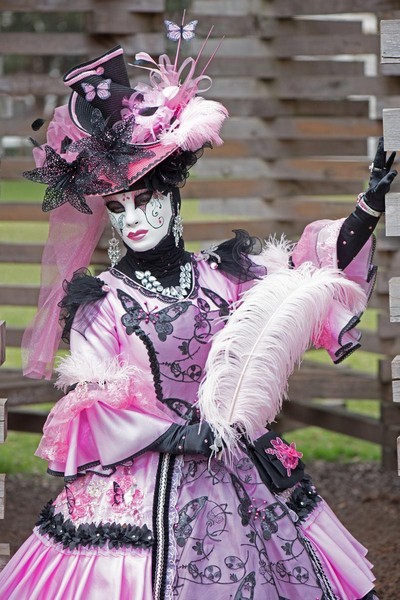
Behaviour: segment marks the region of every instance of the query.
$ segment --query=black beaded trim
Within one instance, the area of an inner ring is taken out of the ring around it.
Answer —
[[[163,393],[160,374],[160,368],[155,349],[150,339],[143,330],[139,326],[135,326],[133,332],[144,344],[148,354],[153,380],[155,391],[156,396],[159,401],[163,403]]]
[[[135,525],[119,524],[114,522],[97,525],[93,522],[89,524],[82,524],[76,527],[70,519],[65,520],[64,514],[60,513],[55,514],[55,508],[51,501],[44,506],[36,524],[39,528],[39,534],[46,535],[56,543],[62,544],[63,548],[67,548],[73,550],[80,547],[93,548],[101,548],[106,546],[110,549],[118,549],[122,547],[147,548],[151,547],[154,543],[153,534],[146,524],[141,527]]]
[[[314,568],[315,573],[318,579],[324,593],[323,600],[341,600],[334,593],[331,587],[329,580],[326,575],[324,571],[321,563],[318,556],[311,543],[303,534],[301,538],[312,563]]]
[[[172,478],[176,457],[168,453],[160,455],[156,478],[155,488],[158,492],[154,494],[153,511],[153,520],[154,540],[152,555],[152,568],[153,600],[163,600],[165,596],[165,590],[168,561],[169,539],[169,510]]]
[[[307,475],[305,475],[297,487],[294,488],[287,502],[287,507],[297,514],[301,522],[305,520],[321,500],[321,498],[317,493],[313,485],[311,478]]]
[[[162,302],[171,304],[172,303],[189,299],[197,296],[199,285],[199,274],[197,262],[191,254],[192,276],[192,286],[188,295],[182,298],[172,298],[157,292],[152,292],[136,281],[120,271],[116,268],[110,268],[109,271],[113,276],[122,281],[128,286],[141,292],[144,296],[154,298],[160,298]]]

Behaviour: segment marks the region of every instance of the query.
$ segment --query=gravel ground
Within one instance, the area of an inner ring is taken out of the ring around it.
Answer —
[[[400,571],[398,563],[400,552],[399,502],[400,498],[400,478],[395,474],[382,471],[377,463],[356,463],[342,464],[317,461],[308,465],[308,471],[312,476],[319,492],[327,501],[344,524],[359,541],[369,549],[368,557],[373,564],[376,577],[376,590],[381,600],[400,600]],[[6,480],[6,516],[4,521],[0,522],[0,542],[9,542],[13,553],[29,534],[42,506],[51,498],[55,497],[62,485],[60,480],[50,477],[30,477],[22,475],[9,475]]]

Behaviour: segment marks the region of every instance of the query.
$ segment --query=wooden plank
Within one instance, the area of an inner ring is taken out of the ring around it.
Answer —
[[[385,425],[386,424],[391,427],[398,427],[398,431],[400,432],[400,406],[393,402],[392,394],[390,396],[390,401],[388,402],[382,401],[381,406],[381,419]]]
[[[3,569],[9,560],[10,556],[10,545],[7,543],[0,543],[0,571]]]
[[[333,431],[379,444],[382,444],[384,437],[384,430],[382,424],[376,419],[358,414],[352,413],[346,409],[338,407],[326,407],[322,405],[310,402],[293,400],[292,402],[285,402],[283,410],[284,415],[297,421],[317,426]]]
[[[351,13],[369,13],[378,14],[382,11],[393,11],[398,9],[398,0],[354,0],[350,2],[347,0],[338,0],[328,3],[324,0],[292,0],[289,2],[277,2],[268,4],[268,15],[278,17],[293,17],[293,15],[317,15]]]
[[[1,365],[5,362],[6,356],[6,325],[5,321],[0,321],[0,365]]]
[[[314,139],[318,138],[325,139],[345,139],[364,138],[370,136],[378,136],[382,133],[380,124],[369,119],[359,119],[311,117],[297,117],[299,118],[288,119],[278,118],[272,126],[272,128],[277,137],[281,139]]]
[[[398,150],[400,147],[400,108],[395,109],[383,109],[383,132],[384,138],[385,150]]]
[[[15,431],[29,432],[36,433],[41,433],[48,414],[47,412],[24,408],[14,408],[9,411],[9,429]]]
[[[10,424],[10,409],[17,406],[55,402],[61,398],[63,394],[54,388],[53,383],[48,381],[36,381],[23,378],[21,373],[17,371],[18,375],[18,379],[8,381],[0,380],[0,393],[8,396],[8,429],[11,429]]]
[[[369,376],[363,373],[351,371],[345,367],[340,367],[333,365],[329,367],[323,367],[311,369],[303,366],[290,377],[289,384],[289,398],[296,400],[304,400],[316,398],[337,398],[380,399],[380,390],[379,383],[376,377]]]
[[[14,306],[22,305],[23,306],[36,306],[38,301],[39,292],[39,288],[32,286],[26,286],[22,285],[18,286],[8,285],[2,285],[0,291],[0,304]]]
[[[9,243],[0,243],[0,263],[40,263],[43,250],[43,245],[35,244],[27,244],[19,243],[21,244]]]
[[[0,262],[3,263],[30,264],[40,264],[43,250],[43,245],[37,244],[30,244],[0,243]],[[101,249],[99,248],[94,251],[92,258],[92,263],[96,264],[104,262],[106,255],[105,248]]]
[[[5,442],[7,435],[7,399],[5,398],[0,398],[0,444]]]
[[[290,37],[294,35],[309,36],[321,35],[328,36],[346,35],[350,36],[362,34],[362,25],[361,21],[355,21],[312,19],[303,18],[301,19],[294,18],[288,19],[274,19],[268,16],[260,17],[265,21],[272,23],[271,28],[271,37],[277,38]],[[295,17],[295,13],[291,16]]]
[[[291,78],[280,78],[276,86],[277,96],[282,99],[291,98],[339,99],[351,95],[389,95],[398,91],[398,85],[397,81],[390,78],[384,78],[360,76],[351,76],[347,77],[339,74],[335,76],[324,75],[294,76]]]
[[[400,193],[388,193],[385,198],[386,211],[385,226],[385,231],[387,236],[400,236]]]
[[[379,70],[381,75],[386,76],[396,76],[396,77],[400,75],[400,64],[398,63],[396,64],[386,63],[380,65],[380,69]]]
[[[391,323],[400,322],[400,277],[394,277],[389,280],[389,296],[390,318]]]
[[[367,169],[367,163],[363,161],[355,160],[350,157],[346,160],[336,159],[338,158],[314,159],[310,157],[300,158],[293,158],[278,160],[271,169],[267,171],[267,175],[274,179],[285,179],[289,178],[293,180],[321,181],[322,182],[334,180],[339,181],[352,181],[362,182],[365,177]],[[321,192],[323,188],[321,185]]]
[[[241,16],[249,13],[262,14],[266,13],[265,1],[261,0],[255,0],[251,2],[244,0],[192,0],[190,7],[192,12],[202,17],[203,14],[215,16],[213,15],[227,14]]]
[[[93,10],[97,10],[101,3],[96,0],[68,0],[67,4],[64,0],[2,0],[1,7],[3,11],[20,12],[33,12],[40,13],[59,12],[63,13],[76,12],[88,12]],[[117,0],[119,9],[133,12],[163,12],[165,7],[165,0],[153,0],[149,2],[145,0]],[[113,10],[114,0],[108,0],[109,10]]]
[[[290,140],[282,140],[270,138],[255,137],[248,139],[230,139],[226,133],[224,135],[225,140],[224,144],[213,149],[212,156],[216,158],[222,157],[224,158],[228,157],[239,160],[248,157],[257,157],[266,160],[275,160],[280,158],[293,157],[318,156],[344,156],[344,144],[342,140],[325,140],[321,139],[313,140],[302,139]],[[361,139],[346,140],[345,148],[346,156],[361,156],[366,155],[366,140]]]
[[[10,556],[10,545],[7,543],[0,543],[0,571],[3,569],[9,560]]]
[[[95,9],[88,14],[86,27],[89,33],[99,35],[104,34],[108,35],[115,34],[125,34],[129,35],[143,31],[148,31],[153,25],[153,15],[145,14],[136,14],[131,12],[134,7],[133,2],[130,10],[125,1],[113,0],[112,5],[108,2],[97,2]],[[162,32],[162,23],[160,18],[158,25],[158,29]]]
[[[257,37],[268,38],[274,35],[273,30],[273,26],[270,19],[265,19],[260,15],[252,14],[234,15],[223,13],[216,15],[196,15],[191,8],[190,13],[190,20],[198,20],[198,24],[196,28],[196,36],[199,38],[205,38],[213,26],[212,37],[215,38],[228,35],[231,37],[240,37],[247,36],[250,32]],[[116,6],[110,14],[110,6],[108,10],[104,10],[104,14],[97,14],[101,5],[98,3],[98,8],[91,13],[90,17],[94,16],[96,20],[90,21],[90,30],[97,33],[112,34],[116,33],[125,34],[129,34],[133,31],[130,29],[131,21],[139,15],[128,13],[128,8],[124,1],[125,7],[121,10]],[[164,30],[164,25],[163,20],[164,14],[156,15],[152,20],[152,31],[159,31],[161,35]],[[187,55],[184,48],[181,48],[182,57]],[[131,12],[135,7],[132,2],[130,9]]]
[[[391,371],[392,379],[395,380],[400,380],[400,355],[396,355],[398,356],[394,357],[391,363]]]
[[[326,59],[311,60],[278,60],[274,59],[276,65],[277,77],[279,81],[292,77],[331,77],[335,76],[346,77],[359,77],[364,75],[364,66],[362,62],[358,61],[353,61],[345,62]],[[302,21],[295,21],[296,24]]]
[[[400,435],[399,437],[398,435],[396,444],[397,452],[397,468],[398,474],[400,477]]]
[[[280,36],[276,37],[272,43],[272,50],[274,55],[278,58],[290,58],[296,55],[324,56],[328,55],[333,56],[343,55],[376,54],[379,52],[379,36],[372,34],[369,35],[361,33],[349,36],[343,35],[304,35]]]
[[[381,62],[400,63],[400,20],[381,20]]]
[[[7,338],[8,339],[7,346],[9,347],[21,347],[22,337],[23,337],[24,329],[18,328],[8,327]],[[105,261],[103,263],[106,269],[109,265],[109,261],[105,250],[103,253]],[[65,349],[69,347],[63,342],[61,342],[59,348]],[[1,390],[1,381],[0,383],[0,392]]]
[[[5,202],[0,204],[0,221],[24,221],[29,220],[29,222],[48,221],[49,217],[49,213],[44,213],[41,209],[41,204],[37,203],[9,203]],[[15,211],[15,217],[13,217],[13,211]],[[3,177],[5,172],[3,168]],[[43,191],[46,189],[43,186]]]
[[[47,56],[96,56],[109,50],[109,41],[82,33],[37,33],[19,32],[17,36],[12,32],[2,32],[0,38],[0,53],[4,55],[11,55],[24,56],[28,54]],[[157,55],[162,53],[165,49],[164,38],[157,33],[138,33],[130,36],[125,36],[123,42],[126,54],[133,54],[142,48],[151,48],[153,54]]]
[[[391,322],[387,314],[378,314],[378,331],[380,338],[384,340],[389,339],[397,338],[400,333],[400,329],[395,322]]]

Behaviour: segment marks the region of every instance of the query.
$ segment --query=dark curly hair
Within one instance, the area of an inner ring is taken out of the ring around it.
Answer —
[[[195,165],[197,161],[203,154],[205,147],[211,147],[210,143],[195,151],[178,149],[143,177],[146,187],[151,190],[157,190],[164,193],[171,191],[175,188],[180,188],[184,186],[189,175],[189,170]]]

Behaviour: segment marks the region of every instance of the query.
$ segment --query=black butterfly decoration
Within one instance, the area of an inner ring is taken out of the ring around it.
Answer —
[[[214,304],[218,307],[219,311],[219,316],[222,317],[229,316],[230,312],[230,307],[229,303],[215,292],[207,288],[202,287],[201,289],[206,296],[211,299]],[[203,299],[203,305],[205,311],[209,310],[209,305]]]
[[[231,478],[234,489],[239,500],[240,504],[238,508],[238,512],[241,518],[241,522],[243,526],[247,526],[250,522],[252,512],[251,505],[252,507],[252,502],[244,487],[238,478],[233,474],[231,474]]]
[[[190,524],[195,520],[205,505],[208,498],[207,496],[201,496],[190,501],[178,512],[178,522],[175,527],[174,531],[178,546],[183,547],[190,536],[193,529]]]
[[[117,294],[124,308],[127,312],[122,316],[121,321],[125,328],[128,335],[130,335],[138,329],[143,321],[146,323],[152,323],[160,341],[166,341],[168,335],[173,332],[173,327],[172,322],[174,321],[187,311],[191,304],[189,301],[178,302],[157,312],[144,310],[140,304],[133,298],[121,290],[117,288]]]
[[[65,491],[67,503],[67,506],[69,514],[72,515],[74,511],[75,505],[75,498],[73,493],[68,485],[65,486]]]
[[[113,503],[114,505],[118,505],[124,502],[124,495],[122,489],[118,483],[114,481],[113,484]]]

